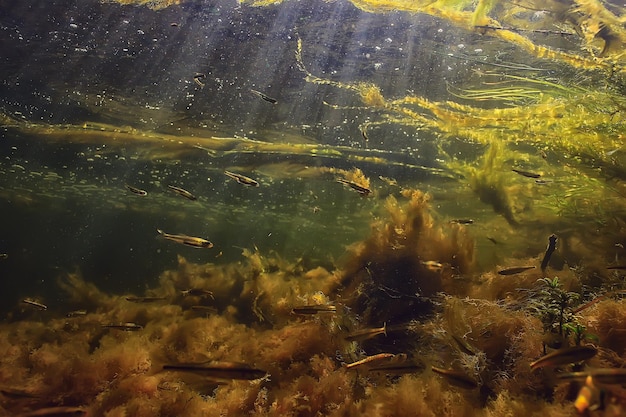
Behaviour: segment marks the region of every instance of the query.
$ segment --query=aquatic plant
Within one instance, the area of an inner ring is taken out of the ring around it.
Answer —
[[[541,349],[541,321],[523,311],[515,308],[515,304],[505,301],[491,301],[482,299],[448,296],[443,298],[441,315],[433,320],[446,331],[448,343],[455,353],[450,357],[443,356],[455,366],[460,367],[482,384],[481,392],[483,396],[495,396],[507,391],[511,393],[522,394],[542,389],[544,382],[530,371],[529,362]],[[461,338],[471,344],[473,352],[464,353],[457,348],[458,343],[449,339],[457,339]]]
[[[545,344],[554,348],[569,344],[568,339],[573,332],[574,338],[574,342],[578,345],[583,338],[584,330],[578,322],[578,319],[574,313],[574,307],[579,304],[580,296],[578,293],[564,290],[562,285],[558,277],[550,278],[545,277],[538,280],[540,287],[537,295],[532,297],[529,305],[529,309],[540,318],[543,324],[546,335]]]
[[[390,195],[385,201],[385,216],[373,223],[371,234],[367,239],[352,246],[342,274],[342,283],[345,287],[343,298],[350,300],[349,304],[356,314],[362,316],[364,322],[378,325],[384,322],[393,322],[395,318],[405,320],[425,315],[432,311],[431,298],[441,290],[454,286],[453,276],[469,272],[473,264],[474,243],[463,226],[451,225],[448,229],[437,226],[430,212],[429,195],[417,190],[406,189],[401,192],[406,202],[401,201]],[[441,267],[433,268],[431,262],[436,262]],[[398,298],[405,302],[399,303]]]
[[[504,176],[499,168],[502,159],[500,143],[493,142],[483,157],[483,163],[481,168],[469,168],[470,183],[473,190],[479,197],[482,202],[491,205],[496,213],[500,214],[506,219],[508,223],[514,226],[518,224],[515,215],[508,187],[505,184]]]

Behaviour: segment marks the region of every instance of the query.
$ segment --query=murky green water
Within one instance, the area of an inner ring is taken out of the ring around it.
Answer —
[[[561,2],[522,5],[512,14],[498,1],[488,16],[503,23],[469,24],[474,6],[387,5],[383,2],[288,2],[260,7],[233,1],[190,1],[160,9],[111,2],[19,1],[0,0],[0,44],[2,49],[0,99],[0,313],[12,323],[25,316],[23,298],[44,300],[52,312],[63,313],[78,301],[58,286],[72,272],[111,296],[152,292],[173,298],[178,285],[202,276],[185,270],[187,263],[215,268],[252,269],[234,288],[242,292],[239,300],[215,291],[222,320],[231,324],[238,319],[251,329],[289,330],[284,314],[295,300],[311,302],[313,292],[333,288],[327,299],[350,307],[332,329],[334,335],[364,318],[415,319],[413,313],[395,311],[388,300],[418,300],[426,282],[410,287],[415,269],[435,265],[449,272],[440,289],[453,297],[482,296],[494,302],[545,276],[561,274],[585,299],[609,289],[621,289],[623,272],[605,267],[624,265],[626,238],[626,88],[624,58],[618,47],[626,39],[621,5],[602,3],[615,19],[601,16],[611,33],[581,36],[584,22],[559,21]],[[378,230],[401,236],[424,219],[403,204],[411,200],[409,190],[420,190],[430,195],[426,229],[434,231],[432,248],[421,242],[414,262],[402,256],[404,237],[373,250]],[[540,262],[552,233],[560,239],[546,275],[537,270],[500,291],[489,287],[497,269]],[[211,249],[192,248],[159,237],[156,229],[211,240]],[[263,277],[279,271],[286,285],[293,276],[303,281],[289,291],[259,283]],[[334,286],[298,274],[321,267],[342,277]],[[144,326],[161,321],[153,310],[125,315],[127,321],[142,317]],[[259,187],[244,186],[224,174],[229,170],[258,180]],[[198,198],[192,201],[169,190],[170,185],[184,188]],[[384,344],[365,345],[368,355],[390,349]],[[94,307],[100,315],[105,307],[118,312],[110,300]],[[344,348],[328,343],[320,357]],[[438,238],[464,242],[444,249]],[[257,272],[251,253],[261,256],[263,267]],[[362,284],[380,273],[382,285]],[[144,196],[130,192],[128,185],[147,191]],[[169,306],[190,307],[177,298]],[[394,346],[394,353],[407,345],[404,339]],[[410,343],[413,357],[423,348]],[[522,34],[534,48],[514,37]],[[362,249],[346,250],[359,241]]]

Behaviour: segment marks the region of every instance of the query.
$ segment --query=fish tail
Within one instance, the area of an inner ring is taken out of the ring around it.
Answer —
[[[386,337],[387,337],[386,322],[384,322],[383,327],[383,333],[385,336]]]
[[[165,232],[162,230],[158,228],[156,229],[158,234],[164,236],[165,236]]]

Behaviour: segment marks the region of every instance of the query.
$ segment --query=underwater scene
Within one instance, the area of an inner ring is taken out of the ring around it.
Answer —
[[[172,417],[177,416],[475,416],[626,416],[626,2],[609,0],[0,0],[0,379],[0,416]]]

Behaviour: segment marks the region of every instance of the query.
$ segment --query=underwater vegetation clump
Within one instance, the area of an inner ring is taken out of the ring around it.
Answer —
[[[452,363],[453,367],[473,378],[481,385],[481,395],[492,398],[501,394],[527,395],[544,388],[543,377],[531,372],[529,365],[533,357],[542,351],[542,336],[540,320],[524,311],[513,307],[515,305],[503,300],[490,301],[483,299],[446,296],[442,302],[442,313],[434,322],[437,327],[446,331],[440,336],[439,343],[444,345],[444,356],[436,359],[442,363]]]
[[[411,319],[430,313],[432,307],[430,298],[444,289],[451,289],[454,276],[470,272],[472,267],[474,244],[464,228],[458,225],[450,225],[447,229],[436,225],[430,211],[428,194],[418,190],[404,189],[400,200],[390,195],[385,201],[386,216],[373,223],[370,237],[352,246],[342,276],[342,284],[346,287],[343,297],[348,299],[349,305],[369,324]],[[398,303],[399,298],[406,303]]]
[[[507,185],[504,177],[499,168],[502,159],[501,155],[500,144],[493,142],[483,157],[483,164],[480,169],[474,168],[470,168],[469,173],[470,177],[469,179],[471,188],[479,197],[481,201],[492,206],[495,212],[503,216],[509,224],[516,226],[518,223],[513,205],[511,187]]]

